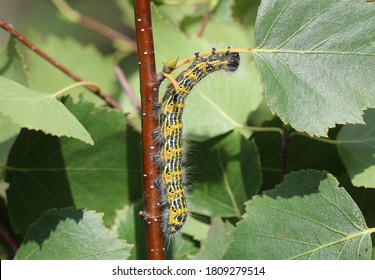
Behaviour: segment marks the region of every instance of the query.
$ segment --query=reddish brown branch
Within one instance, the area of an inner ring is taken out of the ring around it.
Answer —
[[[16,39],[36,53],[45,60],[64,73],[76,81],[79,82],[84,81],[80,77],[74,74],[69,70],[52,58],[45,53],[20,34],[9,25],[4,20],[0,19],[0,27],[10,33]],[[104,94],[96,87],[91,85],[84,86],[107,103],[107,105],[114,109],[121,110],[121,108],[119,104],[113,100],[108,96]]]
[[[202,37],[208,23],[213,11],[213,9],[209,9],[211,10],[208,10],[203,19],[201,27],[198,33],[198,37]]]
[[[139,116],[141,115],[141,112],[140,105],[136,97],[134,92],[129,83],[129,82],[121,68],[118,66],[117,65],[114,69],[115,73],[120,84],[123,89],[129,98],[132,105],[136,110]]]
[[[281,153],[282,161],[282,165],[281,180],[283,181],[285,176],[287,173],[287,169],[288,155],[290,138],[290,130],[288,126],[284,126],[283,128],[282,141],[282,148]]]
[[[140,79],[141,104],[142,120],[142,151],[143,155],[144,197],[144,208],[143,217],[145,221],[146,229],[148,259],[164,259],[164,249],[162,232],[161,227],[161,216],[159,192],[155,187],[154,183],[158,176],[158,168],[153,159],[157,150],[157,146],[155,140],[152,136],[152,132],[157,128],[157,124],[153,107],[158,102],[158,83],[156,80],[156,75],[154,51],[150,5],[150,0],[135,0],[135,20],[139,67]]]
[[[8,247],[10,255],[10,256],[8,257],[13,258],[17,251],[19,246],[17,242],[10,231],[8,229],[3,223],[0,223],[0,240],[2,240],[4,244]]]
[[[113,41],[121,43],[125,47],[131,51],[136,52],[136,42],[125,35],[101,23],[86,16],[81,15],[81,14],[70,7],[68,3],[64,0],[52,0],[53,2],[61,12],[67,19],[79,24],[88,29],[100,35]]]
[[[78,21],[81,25],[94,32],[113,41],[117,41],[121,42],[132,51],[135,52],[136,50],[136,46],[135,42],[123,34],[118,32],[115,30],[106,26],[101,23],[87,17],[81,15]]]
[[[125,47],[131,51],[136,52],[137,48],[135,41],[123,34],[101,23],[86,16],[84,16],[80,13],[71,8],[68,3],[64,0],[52,0],[53,2],[65,17],[73,22],[77,23],[90,30],[96,33],[113,41],[121,43]]]
[[[201,27],[198,33],[198,36],[201,37],[202,37],[204,32],[206,28],[210,18],[212,14],[216,8],[219,2],[220,1],[212,1],[209,3],[208,10],[205,15],[203,19]]]

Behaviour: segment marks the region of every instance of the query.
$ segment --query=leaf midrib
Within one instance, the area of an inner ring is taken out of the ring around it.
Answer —
[[[296,54],[305,55],[318,55],[316,54],[325,55],[347,55],[351,56],[355,55],[364,56],[374,56],[375,58],[375,53],[358,52],[348,51],[319,51],[303,50],[283,49],[260,49],[254,48],[253,51],[254,54],[261,53],[267,53],[271,54],[276,53]]]
[[[370,228],[363,231],[357,232],[353,234],[349,235],[348,235],[345,237],[334,241],[329,243],[324,244],[313,249],[289,258],[291,260],[299,258],[306,255],[311,254],[318,251],[328,247],[333,246],[342,242],[350,240],[366,234],[370,234],[374,232],[375,232],[375,228]]]

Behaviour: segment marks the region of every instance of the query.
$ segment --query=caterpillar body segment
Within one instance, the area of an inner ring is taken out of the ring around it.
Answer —
[[[228,47],[228,51],[223,54],[217,54],[215,48],[208,57],[201,57],[198,52],[193,62],[175,78],[179,88],[177,91],[173,84],[168,85],[164,96],[158,106],[157,104],[159,128],[154,131],[153,135],[160,147],[159,154],[155,156],[155,160],[158,165],[161,174],[154,184],[159,188],[164,208],[163,219],[163,234],[170,235],[177,233],[182,227],[186,221],[189,212],[186,199],[186,193],[187,191],[185,179],[184,158],[185,150],[182,138],[183,129],[182,118],[185,105],[185,100],[195,85],[209,74],[220,70],[224,70],[230,72],[237,70],[240,60],[239,54],[235,52],[231,52]]]

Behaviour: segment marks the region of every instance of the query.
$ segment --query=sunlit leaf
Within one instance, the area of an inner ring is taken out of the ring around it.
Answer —
[[[22,260],[90,260],[96,259],[100,260],[105,259],[127,259],[132,246],[127,244],[123,241],[116,239],[104,226],[102,222],[102,215],[92,211],[88,211],[68,209],[62,209],[58,210],[52,210],[45,213],[31,226],[26,235],[21,246],[18,251],[15,259]]]
[[[337,147],[340,155],[352,181],[353,185],[375,188],[375,109],[371,109],[366,112],[364,118],[366,125],[347,125],[343,127],[337,137],[338,143]]]
[[[62,136],[72,137],[89,144],[94,144],[94,143],[89,133],[67,108],[53,95],[46,95],[42,93],[31,90],[13,81],[0,76],[0,112],[9,117],[14,124],[29,129],[40,130],[47,134],[49,134],[61,137]]]
[[[374,77],[375,69],[375,5],[366,4],[361,0],[311,0],[305,1],[291,0],[270,0],[263,1],[259,9],[256,25],[255,42],[255,59],[262,76],[268,103],[272,111],[276,112],[284,122],[288,123],[296,129],[315,135],[326,135],[329,128],[333,127],[338,123],[363,123],[362,114],[364,109],[368,107],[375,107],[375,81]]]
[[[11,218],[16,231],[24,233],[30,224],[36,220],[41,214],[49,209],[71,206],[105,212],[104,221],[109,225],[114,216],[115,209],[121,208],[129,195],[128,186],[134,185],[134,189],[139,187],[140,167],[134,159],[128,167],[127,162],[131,157],[127,158],[127,149],[139,152],[139,143],[128,147],[125,143],[131,133],[126,134],[126,127],[123,114],[114,110],[96,108],[92,103],[83,101],[75,104],[69,99],[64,102],[71,111],[87,128],[95,141],[95,145],[91,146],[75,140],[66,138],[62,139],[34,131],[22,130],[11,150],[6,167],[6,178],[10,185],[7,195]],[[134,190],[131,194],[135,194],[140,191]]]
[[[367,228],[365,221],[358,207],[344,189],[339,187],[336,179],[331,175],[325,172],[309,171],[301,171],[285,177],[285,181],[273,190],[265,192],[262,196],[258,196],[246,203],[247,212],[231,234],[232,241],[229,246],[224,258],[229,259],[369,259],[371,255],[371,240],[370,235],[375,229]]]

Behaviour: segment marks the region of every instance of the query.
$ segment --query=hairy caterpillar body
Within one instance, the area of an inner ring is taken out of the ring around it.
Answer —
[[[240,58],[239,53],[227,51],[223,54],[217,54],[213,47],[212,54],[207,57],[203,57],[196,53],[195,59],[188,67],[177,76],[176,81],[178,83],[179,91],[171,83],[167,88],[165,94],[158,108],[158,117],[159,125],[158,130],[153,133],[160,147],[160,152],[155,158],[160,170],[160,175],[156,182],[156,186],[159,188],[165,209],[162,219],[163,221],[163,233],[169,235],[174,234],[180,230],[186,221],[188,213],[188,208],[186,200],[186,190],[185,173],[183,163],[184,149],[182,141],[182,132],[183,130],[182,117],[185,104],[185,99],[196,84],[209,74],[221,70],[232,72],[238,69]]]

